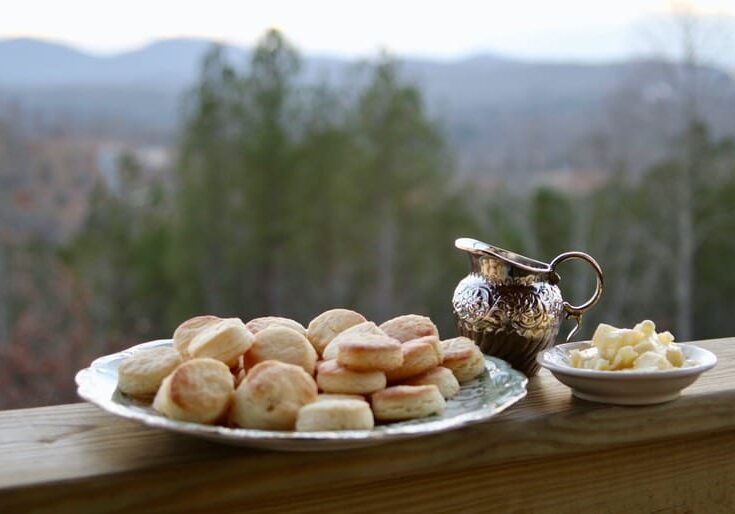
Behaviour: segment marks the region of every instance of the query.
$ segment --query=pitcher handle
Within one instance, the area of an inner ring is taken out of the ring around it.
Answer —
[[[568,343],[579,329],[581,324],[581,318],[584,312],[597,303],[602,293],[604,280],[602,270],[596,260],[584,252],[572,251],[560,254],[552,260],[549,266],[550,271],[554,274],[558,265],[565,261],[572,260],[581,260],[586,262],[592,267],[596,274],[596,286],[595,291],[591,298],[581,305],[575,306],[564,300],[563,307],[567,319],[574,319],[576,323],[575,327],[571,330],[566,339]]]

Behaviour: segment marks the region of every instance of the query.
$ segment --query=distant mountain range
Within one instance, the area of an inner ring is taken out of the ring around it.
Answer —
[[[61,86],[146,84],[175,84],[192,80],[195,75],[197,63],[212,42],[196,39],[178,39],[156,42],[139,49],[110,56],[97,56],[88,54],[67,46],[40,40],[23,38],[0,41],[0,83],[6,86]],[[232,47],[234,51],[244,55],[246,51]]]
[[[527,62],[490,55],[479,55],[457,60],[402,59],[404,72],[420,85],[425,93],[434,116],[441,120],[456,148],[465,171],[540,169],[568,166],[569,154],[575,145],[605,124],[610,114],[610,101],[618,92],[633,88],[635,101],[666,99],[669,77],[659,61],[593,63]],[[176,129],[181,94],[196,78],[202,56],[213,42],[200,39],[175,39],[158,41],[139,49],[110,56],[94,56],[60,44],[33,39],[0,40],[0,116],[4,106],[12,105],[43,119],[52,120],[103,137],[160,142],[169,142]],[[343,80],[354,63],[337,58],[304,56],[304,80]],[[726,101],[732,100],[735,107],[735,79],[721,70],[705,69],[699,73]],[[713,108],[711,121],[720,133],[735,133],[735,112]],[[247,63],[249,49],[226,46],[227,55],[235,62]]]

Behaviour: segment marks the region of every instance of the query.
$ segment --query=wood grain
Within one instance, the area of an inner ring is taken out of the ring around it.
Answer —
[[[488,423],[453,432],[368,449],[323,453],[280,453],[227,447],[143,427],[114,417],[85,404],[0,412],[0,512],[95,512],[201,510],[247,506],[247,510],[279,511],[287,508],[300,512],[345,510],[380,511],[410,510],[468,512],[500,507],[500,511],[615,512],[654,506],[666,512],[734,512],[735,446],[735,338],[697,343],[719,355],[718,367],[704,375],[676,401],[651,407],[617,407],[594,404],[571,398],[569,390],[544,371],[530,382],[528,398]]]

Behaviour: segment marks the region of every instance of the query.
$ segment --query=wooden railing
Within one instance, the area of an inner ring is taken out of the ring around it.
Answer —
[[[366,449],[317,453],[280,453],[223,446],[148,428],[111,416],[86,403],[0,412],[0,513],[47,512],[242,512],[495,512],[672,512],[735,513],[735,339],[720,339],[698,343],[716,353],[720,363],[673,402],[650,407],[618,407],[589,403],[571,398],[569,390],[544,371],[530,382],[528,398],[490,422],[448,433]]]

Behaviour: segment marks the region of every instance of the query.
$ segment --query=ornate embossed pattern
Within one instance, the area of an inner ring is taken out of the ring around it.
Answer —
[[[535,358],[537,353],[553,345],[559,330],[562,317],[563,302],[560,290],[546,275],[529,273],[514,277],[507,273],[488,277],[472,272],[458,284],[453,297],[453,305],[459,333],[474,340],[484,353],[506,360],[515,368],[530,376],[536,374],[539,368]]]
[[[492,292],[488,285],[482,278],[472,275],[461,281],[455,290],[453,298],[453,307],[455,312],[459,318],[468,323],[479,323],[488,316],[493,307],[493,303],[491,303]]]

